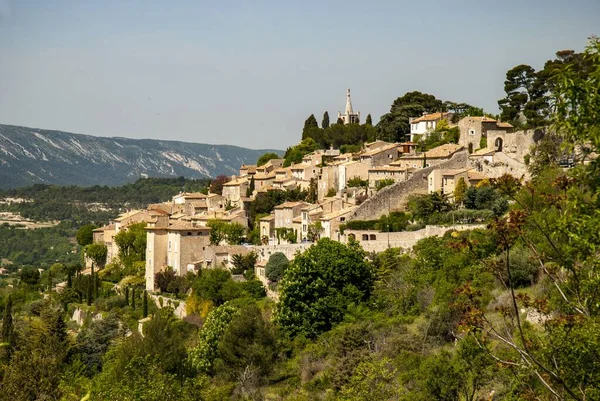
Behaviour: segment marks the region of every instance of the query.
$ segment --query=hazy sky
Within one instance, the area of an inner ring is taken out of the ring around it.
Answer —
[[[414,1],[359,1],[169,0],[0,0],[0,123],[13,124],[106,136],[168,139],[282,149],[298,141],[305,118],[313,112],[320,123],[323,112],[328,109],[332,121],[345,104],[345,89],[352,88],[354,110],[360,110],[363,119],[371,112],[375,123],[388,109],[394,99],[408,91],[421,90],[444,100],[467,102],[497,113],[497,100],[503,96],[503,79],[508,68],[524,63],[538,68],[559,49],[583,50],[588,36],[600,33],[600,0]]]

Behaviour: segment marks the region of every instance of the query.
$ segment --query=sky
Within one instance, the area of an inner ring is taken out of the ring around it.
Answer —
[[[326,109],[333,122],[345,105],[346,88],[351,88],[353,107],[364,119],[369,112],[376,123],[397,97],[414,90],[429,93],[443,100],[470,103],[495,114],[498,110],[497,100],[504,96],[503,83],[507,69],[526,63],[538,69],[560,49],[582,51],[589,36],[600,33],[600,0],[491,0],[419,1],[387,0],[356,1],[174,0],[0,0],[0,123],[105,136],[164,139],[259,148],[283,149],[299,141],[304,121],[313,112],[319,122]]]

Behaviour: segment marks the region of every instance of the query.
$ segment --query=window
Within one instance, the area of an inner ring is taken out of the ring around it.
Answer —
[[[469,129],[469,135],[475,135],[475,130],[473,129]]]
[[[369,238],[368,234],[363,234],[362,236],[362,240],[367,241],[369,240]]]
[[[171,242],[170,240],[168,243],[168,250],[171,251],[172,247]]]
[[[341,217],[340,220],[340,222],[345,222],[345,217]]]

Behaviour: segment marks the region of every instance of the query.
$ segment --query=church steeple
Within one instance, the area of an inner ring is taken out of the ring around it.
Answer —
[[[353,114],[353,110],[351,100],[350,89],[347,89],[347,96],[345,112],[347,116],[348,115]]]
[[[344,124],[356,123],[360,123],[360,112],[356,113],[353,110],[352,104],[351,100],[350,89],[347,89],[347,94],[346,105],[344,114],[338,111],[338,120],[341,119]]]

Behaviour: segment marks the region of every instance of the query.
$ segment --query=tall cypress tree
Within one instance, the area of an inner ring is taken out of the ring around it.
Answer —
[[[72,277],[71,273],[69,273],[67,279],[67,288],[72,288]]]
[[[143,295],[143,318],[146,318],[148,315],[148,303],[147,292],[148,291],[144,290]]]
[[[14,330],[12,314],[12,299],[11,295],[8,295],[4,311],[2,329],[2,339],[1,337],[2,342],[8,344],[7,349],[8,355],[11,354],[13,334]]]
[[[125,288],[125,297],[126,305],[129,305],[129,288],[127,285]]]
[[[368,125],[372,126],[372,118],[370,114],[368,114],[366,118],[365,124]]]
[[[135,287],[132,287],[132,291],[131,304],[133,310],[135,310]]]
[[[86,285],[86,295],[87,299],[86,300],[87,306],[91,306],[92,300],[92,284],[91,275],[89,275],[87,276]]]
[[[321,127],[324,129],[328,128],[330,126],[330,122],[329,115],[327,111],[325,111],[323,116],[322,123]]]

